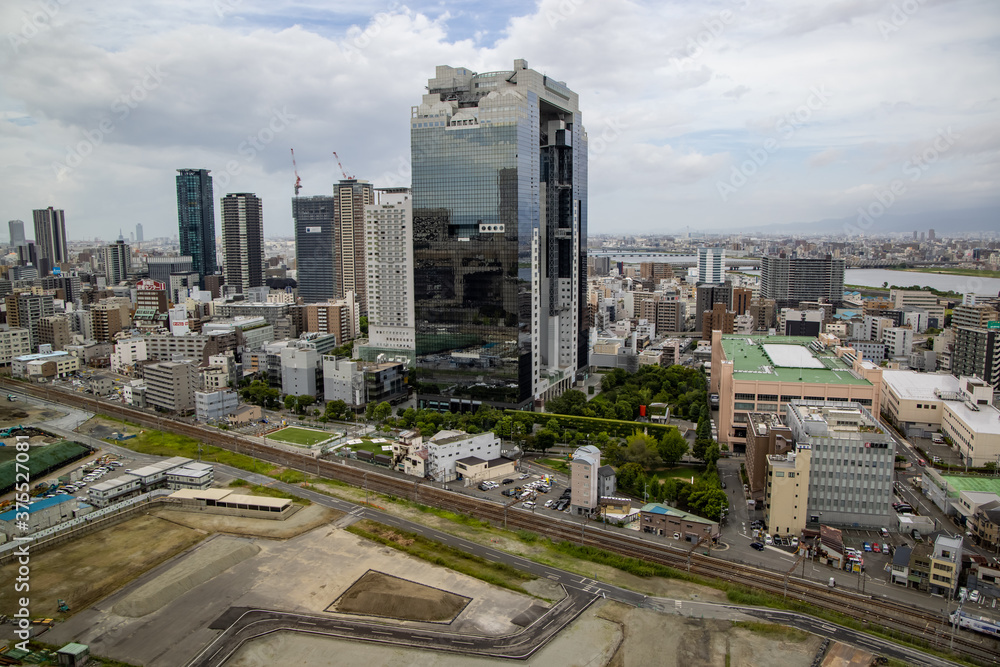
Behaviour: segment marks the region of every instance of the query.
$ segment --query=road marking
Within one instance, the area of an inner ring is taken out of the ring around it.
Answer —
[[[354,629],[350,627],[338,626],[331,626],[335,629],[346,631],[351,631]]]
[[[552,580],[559,581],[560,579],[560,577],[552,574],[548,574],[547,577],[548,578]]]
[[[300,621],[301,624],[312,625],[314,626],[319,624],[314,622],[304,621]]]
[[[371,630],[370,633],[379,635],[392,636],[394,633]]]
[[[457,644],[469,645],[470,646],[475,645],[473,644],[475,643],[471,642],[456,640],[451,640],[452,643]]]
[[[409,636],[413,639],[424,640],[429,641],[433,641],[434,638],[430,637],[414,635]]]

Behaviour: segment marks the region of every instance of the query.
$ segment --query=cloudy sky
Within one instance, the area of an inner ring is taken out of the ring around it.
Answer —
[[[7,0],[0,4],[0,170],[0,217],[30,221],[32,208],[65,208],[70,239],[112,238],[142,222],[147,237],[176,235],[175,169],[211,168],[217,195],[253,191],[263,198],[266,236],[291,236],[292,167],[289,148],[295,148],[304,194],[327,194],[340,173],[331,151],[337,151],[348,173],[383,186],[409,184],[409,114],[438,63],[469,67],[476,71],[511,69],[515,57],[578,90],[590,141],[590,231],[675,233],[684,229],[735,228],[849,217],[860,207],[877,213],[880,197],[893,214],[998,206],[998,152],[1000,145],[1000,7],[996,0],[753,0],[697,1],[545,0],[538,2],[348,2],[340,0]]]

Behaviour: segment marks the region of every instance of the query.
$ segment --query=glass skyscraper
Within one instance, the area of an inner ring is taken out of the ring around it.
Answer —
[[[416,369],[418,405],[437,409],[472,410],[483,404],[522,409],[570,388],[577,374],[587,367],[589,326],[581,312],[586,303],[587,187],[587,140],[576,95],[566,85],[529,68],[524,60],[515,60],[513,70],[477,74],[465,68],[438,66],[421,104],[411,110]]]
[[[334,241],[335,237],[334,209],[336,201],[334,196],[322,196],[297,197],[292,198],[292,208],[295,230],[298,295],[306,303],[317,303],[336,298],[338,285],[338,272],[335,265]]]
[[[201,279],[217,272],[213,184],[208,169],[179,169],[176,179],[179,229],[180,255],[192,257],[192,271],[198,273]]]

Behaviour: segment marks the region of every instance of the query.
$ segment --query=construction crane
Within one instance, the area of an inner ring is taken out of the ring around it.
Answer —
[[[333,154],[336,159],[338,163],[338,167],[339,167],[342,173],[344,180],[353,180],[355,177],[352,175],[348,175],[344,168],[336,151],[333,151]]]
[[[293,169],[296,177],[294,188],[294,194],[298,197],[301,187],[301,180],[297,172],[297,166],[294,154],[294,150],[292,147],[291,153],[293,165]]]

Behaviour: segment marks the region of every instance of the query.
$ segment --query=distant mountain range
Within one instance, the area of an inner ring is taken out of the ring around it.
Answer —
[[[759,233],[773,235],[801,236],[806,235],[856,235],[862,232],[869,237],[892,233],[910,233],[914,230],[925,233],[934,228],[938,237],[969,233],[1000,232],[1000,206],[941,211],[928,211],[905,214],[887,213],[878,219],[873,219],[866,229],[859,225],[858,215],[810,222],[785,223],[757,226],[722,229],[714,231],[732,233]]]

